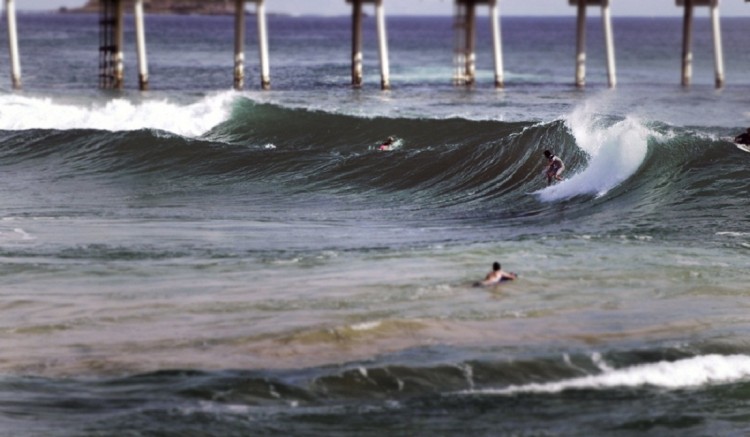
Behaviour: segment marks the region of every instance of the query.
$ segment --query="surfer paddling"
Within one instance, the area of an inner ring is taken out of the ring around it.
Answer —
[[[481,286],[494,285],[509,280],[513,280],[517,278],[517,274],[510,272],[506,272],[501,269],[500,263],[496,261],[492,266],[492,270],[488,273],[483,281],[473,284],[476,286]]]
[[[390,136],[379,146],[378,150],[383,151],[389,151],[393,149],[395,141],[395,137],[391,136]]]
[[[750,145],[750,128],[748,128],[746,132],[742,134],[741,134],[734,138],[734,142],[738,144],[746,145]]]
[[[547,167],[545,173],[547,180],[547,184],[550,185],[554,179],[558,181],[562,181],[561,174],[564,170],[565,166],[561,159],[555,155],[549,150],[545,150],[544,154],[548,161]]]

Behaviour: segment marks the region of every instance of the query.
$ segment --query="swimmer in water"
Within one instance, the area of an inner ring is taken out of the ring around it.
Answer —
[[[388,151],[392,150],[393,147],[395,142],[395,138],[393,136],[389,136],[379,147],[378,150],[383,151]]]
[[[506,272],[502,270],[499,262],[494,262],[492,266],[492,271],[487,274],[485,278],[482,282],[477,282],[474,286],[484,286],[489,285],[498,284],[504,281],[510,280],[514,280],[517,278],[517,274],[510,272]]]

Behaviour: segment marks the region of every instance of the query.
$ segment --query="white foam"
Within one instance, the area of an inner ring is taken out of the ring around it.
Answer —
[[[639,365],[621,369],[607,369],[600,374],[547,383],[538,383],[522,385],[513,385],[503,389],[492,389],[471,391],[464,393],[506,395],[520,393],[557,393],[571,389],[604,389],[618,387],[635,387],[650,386],[671,389],[677,389],[736,382],[750,378],[750,355],[732,355],[726,356],[713,354],[670,362],[663,361],[656,363]]]
[[[589,156],[588,166],[578,173],[570,176],[570,167],[566,168],[567,175],[563,173],[565,180],[536,192],[542,201],[556,201],[580,195],[592,195],[601,196],[631,177],[638,169],[645,159],[647,152],[647,139],[653,133],[632,116],[612,125],[607,125],[597,119],[593,110],[584,104],[569,116],[566,122],[576,141],[577,146]]]
[[[740,232],[724,231],[720,231],[715,233],[715,235],[721,236],[738,237],[745,237],[750,236],[750,233],[746,232]]]
[[[232,102],[238,94],[230,91],[226,91],[204,97],[196,102],[185,104],[174,103],[167,99],[155,100],[147,100],[136,102],[120,98],[101,103],[80,104],[64,103],[48,98],[30,97],[12,94],[0,96],[0,130],[53,129],[65,130],[70,129],[94,129],[114,131],[126,131],[144,129],[153,129],[166,131],[185,136],[199,136],[228,118],[231,112]]]
[[[22,240],[32,240],[35,238],[29,234],[24,230],[20,228],[14,228],[14,232],[20,236]]]
[[[351,327],[349,328],[355,331],[363,331],[375,329],[381,326],[381,321],[372,321],[370,322],[365,322],[349,326]]]
[[[185,405],[177,408],[178,412],[186,416],[198,413],[225,414],[246,415],[250,413],[252,409],[249,405],[224,403],[213,401],[201,401],[196,405]]]
[[[5,240],[17,240],[28,241],[36,239],[31,235],[21,228],[13,228],[12,232],[4,231],[0,231],[0,239]]]

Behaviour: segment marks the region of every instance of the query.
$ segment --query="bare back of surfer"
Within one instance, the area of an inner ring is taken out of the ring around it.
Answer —
[[[483,285],[487,285],[498,284],[503,281],[508,280],[513,280],[517,278],[517,274],[510,272],[506,272],[502,270],[499,262],[494,262],[492,266],[493,270],[487,274],[484,280],[479,284]]]
[[[548,161],[547,168],[545,172],[547,179],[547,184],[550,185],[553,180],[562,181],[561,174],[564,170],[565,166],[561,159],[555,155],[549,150],[545,150],[544,154]]]

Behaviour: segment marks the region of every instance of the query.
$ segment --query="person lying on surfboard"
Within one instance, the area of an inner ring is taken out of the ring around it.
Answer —
[[[483,286],[497,284],[507,280],[513,280],[517,278],[517,274],[510,272],[506,272],[501,269],[500,263],[496,261],[492,266],[492,271],[487,274],[484,281],[475,283],[474,286]]]
[[[379,147],[378,150],[383,151],[391,151],[394,145],[395,139],[393,136],[389,136]]]
[[[749,145],[750,145],[750,128],[748,128],[746,132],[742,134],[741,134],[734,138],[734,142],[738,144]]]
[[[556,179],[558,181],[562,181],[561,174],[564,170],[565,166],[561,159],[555,155],[549,150],[545,150],[544,154],[548,161],[547,169],[545,173],[547,180],[548,185],[551,184],[553,179]]]

